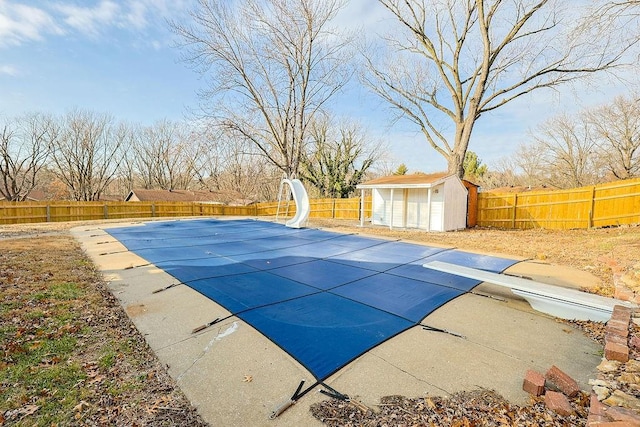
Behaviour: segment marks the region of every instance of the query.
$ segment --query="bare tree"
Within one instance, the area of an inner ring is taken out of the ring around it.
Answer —
[[[113,118],[107,114],[101,114],[88,111],[75,110],[68,113],[61,119],[61,130],[58,136],[51,144],[54,173],[67,187],[72,200],[83,201],[90,201],[99,200],[104,191],[117,175],[118,169],[124,155],[122,149],[128,130],[127,126],[115,124]]]
[[[184,57],[194,68],[209,78],[209,88],[201,93],[204,115],[213,119],[220,126],[255,145],[266,158],[289,176],[296,175],[307,138],[309,123],[321,114],[327,103],[348,80],[351,74],[345,67],[347,59],[343,49],[349,40],[331,33],[330,22],[342,5],[343,0],[247,0],[240,2],[209,0],[199,0],[197,9],[191,12],[193,25],[173,23],[173,28],[183,41]]]
[[[366,147],[364,132],[356,125],[344,125],[339,128],[338,135],[334,135],[329,121],[314,122],[311,133],[312,137],[312,146],[304,158],[301,173],[302,178],[317,188],[322,197],[339,198],[349,197],[355,190],[357,185],[362,181],[365,174],[375,161],[377,150]]]
[[[231,194],[235,193],[241,198],[249,200],[273,200],[274,197],[265,199],[266,195],[273,192],[265,191],[265,187],[277,188],[277,184],[281,177],[277,172],[275,166],[268,161],[251,142],[243,138],[238,138],[233,132],[220,132],[209,128],[202,137],[198,155],[194,157],[194,169],[198,180],[202,186],[210,190],[221,191]]]
[[[137,129],[133,149],[134,163],[144,188],[160,188],[168,190],[187,189],[193,180],[193,153],[191,147],[192,143],[190,134],[182,123],[174,122],[167,120],[160,120],[153,125]]]
[[[544,167],[550,184],[560,188],[573,188],[596,183],[599,179],[597,166],[594,162],[596,147],[588,122],[581,116],[575,117],[563,114],[552,118],[540,125],[534,135],[535,142],[545,153]]]
[[[587,34],[588,26],[581,26],[582,32],[576,32],[580,21],[575,8],[562,7],[562,3],[551,0],[428,0],[378,0],[398,21],[403,32],[387,38],[388,46],[393,50],[387,64],[378,64],[370,55],[367,59],[369,75],[364,78],[366,83],[401,116],[418,126],[431,146],[447,160],[448,171],[462,177],[464,156],[468,148],[476,121],[484,114],[497,109],[516,99],[541,89],[556,87],[613,67],[617,64],[628,45],[614,46],[609,44],[610,39],[601,34],[594,38]]]
[[[520,144],[517,148],[513,156],[514,160],[503,159],[499,165],[498,170],[511,179],[508,185],[523,185],[531,187],[550,184],[547,174],[548,170],[547,163],[547,150],[540,144],[533,144]],[[522,175],[516,175],[515,173],[518,169],[522,171]]]
[[[640,112],[637,97],[625,97],[619,96],[610,104],[583,113],[588,121],[598,148],[598,156],[606,169],[617,179],[625,179],[640,176]]]
[[[37,178],[49,155],[49,142],[56,138],[57,128],[50,117],[35,112],[12,120],[7,120],[0,129],[0,180],[0,194],[8,201],[24,201],[37,184]]]
[[[212,191],[219,190],[223,187],[220,178],[223,171],[227,156],[225,151],[235,145],[225,141],[224,132],[211,126],[205,126],[195,132],[195,138],[196,142],[194,146],[195,152],[192,158],[192,167],[194,174],[194,178],[200,187]]]

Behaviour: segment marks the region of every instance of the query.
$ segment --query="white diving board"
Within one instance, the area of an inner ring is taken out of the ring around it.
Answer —
[[[423,264],[423,267],[460,276],[483,281],[489,283],[510,288],[513,293],[523,298],[536,310],[557,317],[570,320],[588,320],[605,322],[610,319],[614,306],[619,305],[630,307],[637,307],[627,302],[581,291],[552,285],[521,278],[500,274],[439,261],[433,261]]]

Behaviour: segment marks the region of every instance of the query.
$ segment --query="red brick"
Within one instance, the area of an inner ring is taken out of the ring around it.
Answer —
[[[630,301],[634,300],[635,296],[635,293],[624,285],[615,285],[614,290],[614,298],[624,301]]]
[[[615,421],[625,421],[632,422],[636,425],[640,426],[640,414],[630,409],[625,408],[621,407],[606,407],[606,415]]]
[[[632,312],[631,308],[624,306],[620,305],[616,305],[613,310],[612,317],[613,318],[624,321],[628,324],[629,323],[631,318]]]
[[[574,412],[567,396],[562,393],[551,391],[547,391],[545,395],[545,405],[551,410],[562,416],[566,416],[570,415]]]
[[[638,427],[640,426],[636,423],[627,421],[613,421],[609,422],[598,422],[590,424],[587,425],[590,427]]]
[[[629,360],[629,350],[628,346],[614,343],[609,341],[605,346],[605,358],[608,360],[616,360],[625,363]]]
[[[544,394],[545,379],[543,375],[537,371],[531,370],[527,370],[523,384],[523,390],[535,396],[539,396]]]
[[[607,321],[606,326],[609,327],[622,330],[628,329],[629,325],[629,321],[620,320],[613,317],[612,317]]]
[[[580,389],[576,381],[557,367],[554,365],[546,372],[545,376],[546,380],[554,386],[559,390],[565,394],[570,397],[574,397],[579,393]]]
[[[589,427],[597,427],[601,425],[602,423],[610,421],[608,417],[591,414],[589,414],[587,419],[586,426]]]
[[[611,320],[610,320],[605,327],[605,333],[615,334],[623,337],[627,337],[629,333],[628,328],[629,327],[620,327],[619,324],[614,323],[610,324]]]
[[[601,416],[606,418],[606,411],[608,407],[598,400],[596,393],[591,393],[590,401],[589,414],[594,415]]]
[[[608,333],[609,334],[605,334],[605,343],[609,343],[610,342],[622,345],[627,345],[627,338],[619,335]]]

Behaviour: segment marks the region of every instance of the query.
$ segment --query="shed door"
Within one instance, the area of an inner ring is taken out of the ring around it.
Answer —
[[[386,189],[372,189],[372,196],[373,201],[372,206],[372,223],[376,225],[388,225],[387,218],[387,211],[389,203],[390,195],[390,190]]]
[[[388,213],[388,223],[392,223],[392,227],[404,227],[404,189],[393,189],[393,201],[389,200]],[[390,198],[391,200],[391,193]]]
[[[432,189],[431,200],[431,207],[430,230],[433,231],[444,231],[444,185],[440,185]]]
[[[427,228],[428,214],[427,196],[428,190],[421,188],[419,189],[409,189],[407,199],[407,209],[406,228]]]

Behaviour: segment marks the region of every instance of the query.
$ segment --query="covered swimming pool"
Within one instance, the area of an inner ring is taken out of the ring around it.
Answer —
[[[130,250],[173,276],[182,283],[198,291],[253,327],[289,354],[309,371],[318,381],[322,381],[361,355],[397,334],[420,324],[427,315],[451,300],[472,290],[480,281],[423,268],[424,262],[438,260],[493,272],[501,272],[518,261],[446,249],[313,229],[292,229],[276,223],[252,220],[205,220],[154,222],[135,227],[112,228],[107,231]]]

